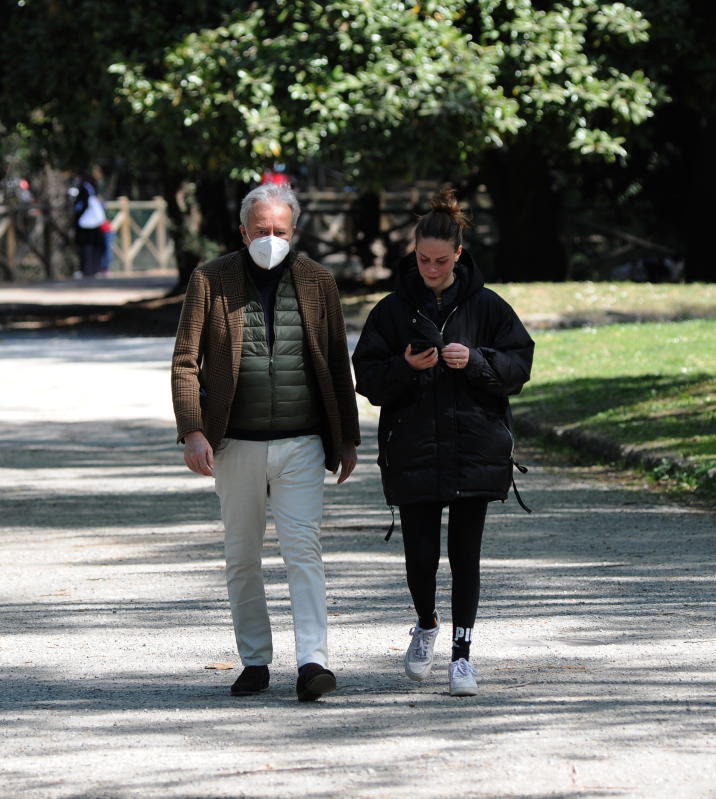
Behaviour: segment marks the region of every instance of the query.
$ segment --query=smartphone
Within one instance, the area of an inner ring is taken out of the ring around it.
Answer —
[[[431,342],[427,340],[417,340],[412,342],[411,343],[411,354],[415,355],[423,352],[436,346],[436,345]]]

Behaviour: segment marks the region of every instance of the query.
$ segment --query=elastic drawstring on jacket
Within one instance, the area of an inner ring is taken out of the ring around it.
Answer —
[[[391,537],[394,530],[395,524],[395,517],[394,508],[391,504],[389,507],[392,515],[392,521],[388,529],[384,539],[387,543]]]
[[[532,513],[532,510],[526,505],[522,499],[515,483],[514,476],[512,478],[512,486],[514,493],[519,505],[528,513]],[[513,459],[511,459],[513,466],[517,468],[519,472],[524,474],[528,472],[528,468],[523,466],[517,462]]]

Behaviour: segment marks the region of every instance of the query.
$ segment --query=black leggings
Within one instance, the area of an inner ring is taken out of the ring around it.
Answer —
[[[480,588],[480,549],[487,507],[487,501],[477,498],[456,500],[449,504],[448,539],[448,554],[452,577],[451,609],[453,627],[472,628],[477,614]],[[406,561],[407,582],[418,617],[422,620],[430,620],[435,609],[436,577],[440,555],[440,542],[441,520],[443,504],[438,502],[426,502],[399,506]]]

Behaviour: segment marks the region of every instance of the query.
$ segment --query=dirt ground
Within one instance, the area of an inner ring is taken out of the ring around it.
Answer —
[[[519,458],[532,468],[518,483],[534,514],[524,514],[514,500],[492,507],[485,538],[482,598],[472,659],[480,672],[480,695],[453,699],[447,694],[448,633],[440,633],[434,675],[425,685],[410,683],[401,671],[413,617],[403,575],[400,534],[382,541],[390,516],[384,505],[377,470],[374,414],[364,407],[364,438],[357,473],[342,487],[327,477],[324,540],[330,612],[330,650],[340,689],[317,704],[296,702],[293,642],[284,571],[272,529],[266,541],[265,570],[275,634],[271,689],[260,697],[232,698],[227,691],[238,670],[223,576],[221,532],[212,481],[186,472],[174,440],[168,385],[171,339],[8,331],[0,333],[3,380],[0,398],[0,556],[2,560],[0,666],[0,796],[9,798],[240,797],[560,797],[697,798],[716,797],[714,649],[714,514],[676,506],[606,470],[551,466],[539,451],[523,450]],[[441,564],[439,607],[449,622],[448,566]],[[233,663],[234,670],[206,669],[217,661]]]

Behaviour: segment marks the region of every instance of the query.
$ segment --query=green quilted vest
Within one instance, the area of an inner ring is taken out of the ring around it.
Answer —
[[[237,386],[228,424],[229,430],[239,430],[269,432],[316,430],[320,422],[317,387],[305,345],[302,322],[290,270],[286,269],[277,287],[274,312],[274,327],[275,339],[272,351],[266,335],[265,318],[259,294],[251,280],[247,279],[249,299],[245,307],[245,319],[243,333],[243,345]]]

